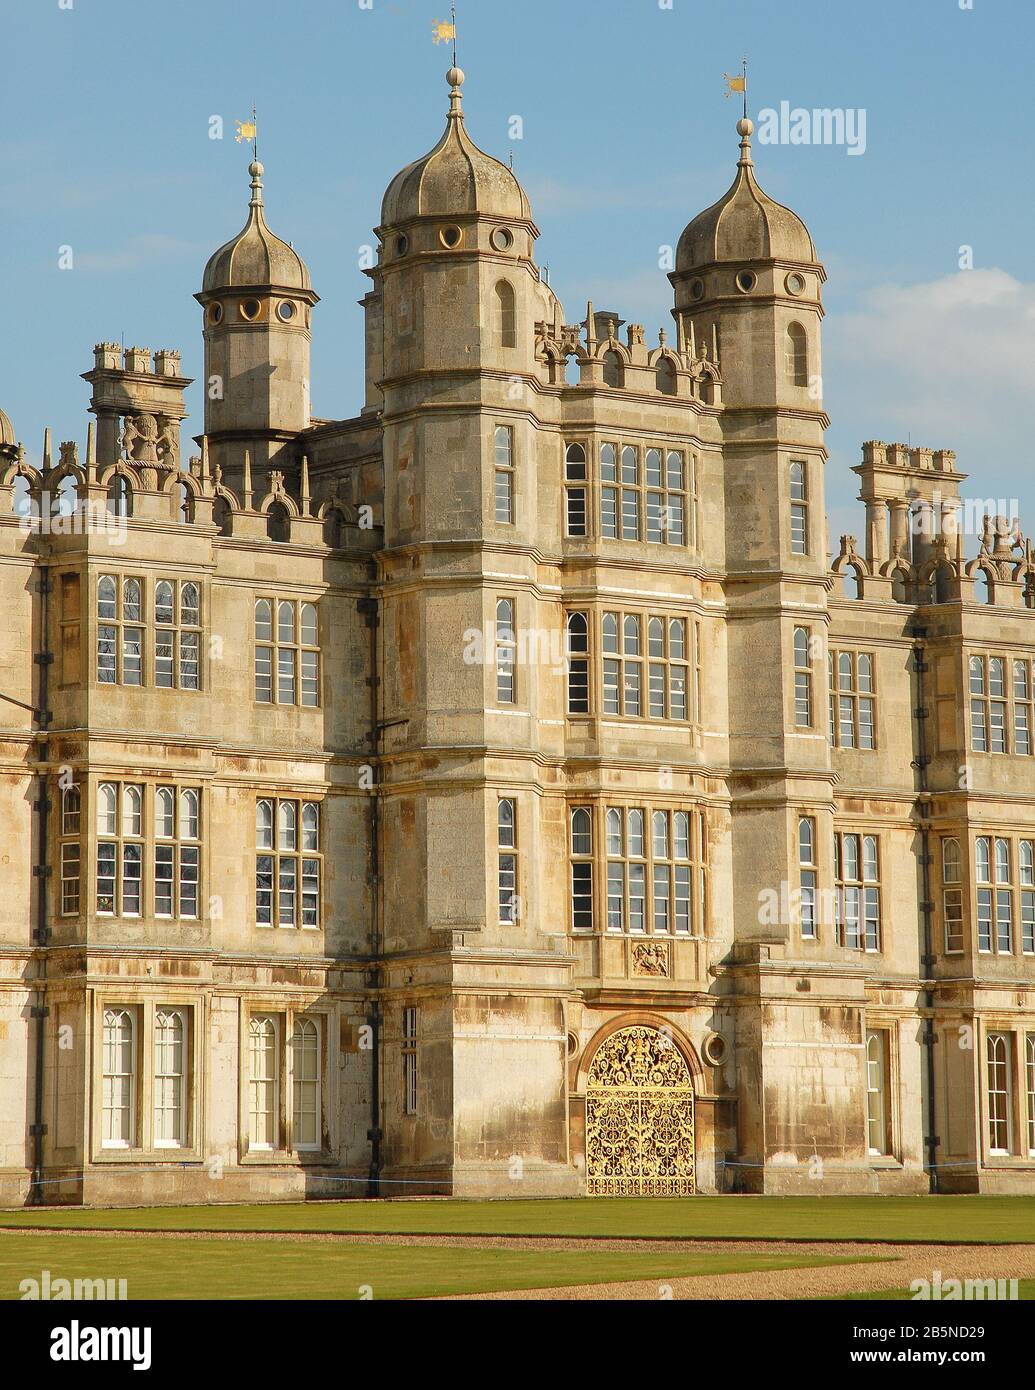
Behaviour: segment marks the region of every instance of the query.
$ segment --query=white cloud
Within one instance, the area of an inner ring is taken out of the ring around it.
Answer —
[[[1035,286],[996,268],[966,271],[914,286],[885,285],[872,289],[855,312],[831,315],[824,332],[825,403],[832,416],[834,454],[847,450],[857,462],[862,439],[875,438],[956,450],[959,469],[970,476],[961,489],[965,496],[1019,498],[1022,519],[1035,519]],[[837,466],[828,470],[828,497],[836,507],[855,486]]]

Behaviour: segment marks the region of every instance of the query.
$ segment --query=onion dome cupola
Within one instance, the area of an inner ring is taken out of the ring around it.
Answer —
[[[730,404],[767,400],[798,401],[797,394],[820,378],[819,325],[823,312],[819,293],[826,276],[807,226],[795,212],[768,196],[757,183],[751,149],[752,121],[745,116],[736,124],[741,146],[736,175],[725,195],[690,221],[678,241],[674,270],[669,277],[675,289],[674,316],[691,344],[718,359],[723,382],[723,400]]]
[[[310,424],[309,380],[312,306],[318,302],[307,267],[295,248],[272,232],[265,219],[261,162],[254,158],[249,167],[251,186],[248,217],[242,230],[213,254],[205,267],[202,289],[195,297],[203,307],[206,367],[205,427],[216,461],[227,474],[241,475],[244,448],[248,448],[258,476],[276,461],[285,446]]]
[[[390,183],[382,201],[381,224],[384,229],[401,227],[415,219],[460,217],[475,215],[528,224],[532,216],[529,201],[512,170],[480,149],[473,143],[465,127],[461,90],[466,75],[455,66],[446,73],[450,91],[450,106],[445,131],[432,150],[400,171]]]
[[[377,265],[368,272],[375,286],[364,302],[367,315],[367,408],[376,408],[381,399],[381,382],[417,371],[490,369],[508,371],[530,370],[534,362],[535,324],[542,316],[539,276],[533,260],[537,232],[529,200],[511,167],[479,149],[466,130],[462,97],[464,72],[454,65],[448,72],[449,108],[443,135],[429,152],[400,171],[391,181],[382,200]]]

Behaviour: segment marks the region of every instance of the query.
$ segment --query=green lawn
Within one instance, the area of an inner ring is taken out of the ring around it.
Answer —
[[[0,1213],[0,1226],[60,1226],[101,1229],[266,1231],[534,1235],[602,1237],[829,1240],[838,1239],[913,1241],[1035,1243],[1035,1197],[991,1196],[899,1197],[722,1197],[469,1201],[439,1199],[270,1205],[167,1207],[86,1211],[75,1208],[22,1209]]]
[[[840,1295],[826,1301],[913,1301],[913,1292],[907,1288],[902,1289],[871,1291],[852,1294]],[[1020,1280],[1018,1286],[1018,1301],[1035,1301],[1035,1280]],[[924,1307],[931,1307],[930,1301],[921,1300]],[[958,1300],[951,1300],[955,1304]]]
[[[42,1236],[5,1233],[0,1236],[0,1300],[20,1299],[19,1283],[26,1278],[41,1280],[44,1269],[54,1278],[126,1279],[129,1299],[269,1300],[284,1299],[393,1299],[643,1279],[663,1282],[681,1276],[845,1264],[848,1260],[813,1256],[741,1254],[724,1256],[656,1251],[558,1251],[364,1245],[322,1242],[163,1238],[126,1240],[116,1237]]]

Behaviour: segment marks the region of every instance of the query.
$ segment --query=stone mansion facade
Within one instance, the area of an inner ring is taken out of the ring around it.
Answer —
[[[99,344],[91,371],[89,435],[29,462],[6,415],[0,424],[0,1202],[134,1203],[430,1193],[485,1195],[1035,1191],[1035,561],[1009,517],[986,517],[967,557],[954,454],[869,441],[856,471],[866,526],[827,554],[820,336],[824,271],[803,221],[758,187],[746,118],[732,187],[685,228],[675,254],[673,328],[655,341],[608,309],[571,324],[533,260],[538,227],[515,174],[472,144],[453,67],[445,134],[387,187],[366,298],[366,403],[353,419],[313,419],[308,386],[314,291],[303,259],[267,227],[261,165],[253,161],[247,225],[209,259],[202,282],[205,417],[195,453],[180,439],[186,386],[178,353]]]

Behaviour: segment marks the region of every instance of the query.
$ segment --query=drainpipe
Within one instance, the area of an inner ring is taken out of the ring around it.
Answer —
[[[33,658],[39,670],[38,691],[38,706],[33,712],[39,731],[36,752],[40,768],[37,774],[37,795],[34,807],[37,816],[38,848],[33,870],[36,883],[36,925],[32,938],[38,951],[35,955],[35,999],[29,1014],[35,1022],[34,1095],[33,1121],[30,1127],[33,1157],[29,1205],[42,1205],[44,1200],[43,1173],[43,1143],[46,1130],[43,1099],[46,1023],[49,1010],[46,1003],[47,949],[50,937],[48,907],[48,883],[51,873],[49,862],[48,828],[51,805],[46,768],[48,753],[47,733],[52,716],[49,707],[49,668],[54,658],[48,648],[49,632],[49,596],[51,589],[48,566],[39,569],[40,619],[39,647]]]
[[[370,1126],[367,1136],[371,1145],[367,1196],[374,1198],[380,1196],[380,1174],[383,1165],[380,1080],[382,1015],[379,991],[382,983],[380,961],[382,949],[380,924],[381,904],[380,802],[377,788],[380,729],[379,720],[379,616],[377,599],[371,595],[359,600],[358,608],[367,625],[369,636],[370,741],[374,784],[370,794],[369,809],[371,910],[371,967],[367,984],[371,994],[367,1021],[371,1032],[371,1099]],[[372,589],[377,580],[376,560],[371,567]]]
[[[926,1131],[924,1141],[931,1194],[939,1191],[937,1152],[939,1141],[936,1130],[934,994],[933,981],[935,958],[933,948],[933,903],[931,887],[931,844],[928,769],[930,759],[927,753],[925,687],[924,677],[929,668],[925,660],[926,628],[915,626],[912,630],[914,670],[916,674],[916,706],[913,711],[916,728],[916,756],[912,763],[917,772],[918,792],[917,807],[921,845],[920,857],[922,888],[920,906],[923,934],[922,977],[924,981],[922,1042],[925,1054],[927,1101]]]

